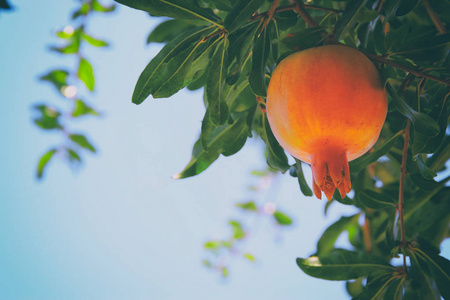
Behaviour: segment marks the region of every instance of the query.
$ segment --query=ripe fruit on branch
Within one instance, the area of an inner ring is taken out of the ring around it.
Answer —
[[[358,158],[369,150],[377,141],[387,113],[387,98],[376,68],[369,59],[358,50],[342,45],[327,45],[294,53],[280,62],[273,73],[268,87],[266,108],[270,127],[281,146],[293,156],[311,165],[313,177],[313,190],[317,198],[321,199],[321,191],[330,200],[337,187],[342,198],[350,191],[351,186],[348,161]]]

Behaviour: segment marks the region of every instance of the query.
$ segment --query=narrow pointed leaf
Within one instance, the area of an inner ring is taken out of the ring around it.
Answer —
[[[335,243],[339,236],[351,226],[357,225],[359,214],[347,217],[343,216],[339,220],[328,227],[322,235],[317,244],[317,256],[321,257],[330,253],[331,253],[334,248]]]
[[[312,190],[311,190],[306,181],[304,175],[302,168],[302,164],[301,161],[295,158],[294,158],[296,162],[297,175],[298,181],[300,188],[301,192],[306,196],[312,196],[313,194]]]
[[[58,69],[56,70],[50,71],[50,72],[46,74],[41,76],[39,79],[43,81],[47,81],[53,84],[56,89],[60,92],[61,92],[61,88],[68,85],[67,80],[69,73],[67,70]]]
[[[93,92],[95,85],[95,81],[94,74],[92,66],[86,59],[82,58],[81,57],[79,64],[78,71],[78,75],[79,79],[83,81],[88,89]]]
[[[194,43],[198,42],[201,38],[211,32],[211,28],[202,27],[204,28],[197,28],[186,31],[170,42],[154,57],[142,72],[137,82],[133,93],[132,100],[133,103],[138,104],[142,103],[150,94],[154,93],[159,86],[154,83],[158,80],[165,67],[165,63],[175,56],[189,47]]]
[[[235,31],[245,24],[249,19],[258,9],[264,2],[264,0],[246,0],[244,1],[236,1],[236,3],[233,7],[231,11],[228,13],[226,19],[225,17],[224,25],[228,32],[231,33]]]
[[[357,16],[359,12],[363,7],[368,0],[350,0],[347,4],[346,8],[345,8],[344,12],[337,22],[334,28],[334,34],[338,40],[344,38],[348,32],[352,29],[356,21]]]
[[[418,249],[416,254],[418,258],[424,260],[426,264],[431,271],[431,273],[438,287],[440,293],[442,297],[446,300],[450,299],[450,284],[449,286],[450,278],[450,261],[447,259],[430,251],[425,251]]]
[[[69,135],[69,137],[73,142],[77,144],[81,147],[95,153],[96,151],[95,147],[90,143],[84,135],[78,134],[73,134]]]
[[[414,126],[414,129],[421,134],[431,137],[434,137],[438,135],[440,131],[439,125],[429,116],[423,113],[418,112],[414,110],[405,102],[399,97],[397,93],[389,83],[387,83],[386,86],[387,91],[392,98],[393,99],[393,103],[398,111],[406,117],[410,119]]]
[[[278,211],[275,211],[273,215],[275,219],[278,224],[283,226],[287,226],[292,224],[292,220],[289,216],[284,213],[281,212],[277,210]]]
[[[263,118],[264,134],[263,138],[266,144],[268,154],[267,161],[268,165],[273,168],[277,169],[284,173],[290,168],[287,157],[283,148],[279,144],[272,132],[266,116],[264,113]]]
[[[264,97],[266,96],[266,87],[265,70],[270,51],[270,42],[267,27],[255,40],[252,57],[252,67],[251,71],[249,75],[249,80],[250,86],[253,92],[257,95]]]
[[[328,255],[322,257],[314,256],[305,259],[297,258],[297,264],[305,273],[313,277],[329,280],[350,280],[365,276],[372,273],[383,273],[387,274],[395,272],[395,268],[382,260],[375,257],[376,256],[340,249],[336,249]]]
[[[349,163],[351,173],[357,173],[359,172],[370,164],[376,161],[390,150],[392,146],[396,143],[398,138],[404,132],[399,131],[382,145],[380,146],[372,152],[362,156],[350,162]]]
[[[377,192],[370,190],[365,190],[358,193],[358,197],[359,203],[363,205],[365,207],[373,209],[381,209],[390,208],[394,209],[396,204],[394,199],[389,195],[377,193]]]
[[[225,124],[228,119],[229,112],[225,97],[224,88],[227,68],[226,64],[227,60],[227,51],[228,43],[226,39],[218,44],[216,51],[212,58],[210,67],[208,73],[205,90],[208,102],[208,109],[212,123],[217,126]]]
[[[91,36],[86,33],[82,33],[82,38],[86,41],[91,45],[95,47],[106,47],[110,45],[106,42],[106,41],[98,39],[95,38]]]
[[[179,179],[194,176],[204,171],[218,158],[221,153],[230,154],[241,148],[236,149],[243,146],[242,137],[247,135],[246,119],[244,117],[237,120],[236,119],[232,125],[227,124],[215,128],[211,134],[207,143],[207,152],[203,147],[201,138],[195,143],[191,159],[190,161],[183,171],[173,176],[174,179]]]
[[[154,16],[165,16],[177,19],[202,19],[211,23],[219,27],[223,27],[218,23],[220,19],[217,15],[216,16],[210,8],[203,8],[198,5],[197,1],[193,0],[114,0],[117,2],[123,4],[132,8],[145,11]]]
[[[57,149],[51,149],[43,155],[40,159],[38,163],[37,170],[37,176],[39,179],[42,178],[45,169],[47,165],[57,151]]]

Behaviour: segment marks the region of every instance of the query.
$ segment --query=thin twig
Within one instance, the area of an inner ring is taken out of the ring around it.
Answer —
[[[427,11],[427,12],[431,19],[433,23],[437,29],[440,34],[445,34],[447,31],[444,25],[441,21],[437,14],[434,12],[428,1],[429,0],[422,0],[423,3]]]
[[[274,0],[272,4],[266,14],[266,18],[264,20],[263,25],[261,30],[264,30],[271,20],[272,19],[276,9],[279,4],[279,1],[281,0]]]
[[[305,9],[305,6],[302,1],[296,0],[290,0],[291,3],[294,4],[294,8],[293,8],[308,25],[308,26],[312,28],[314,27],[318,27],[319,25],[310,15]]]
[[[377,55],[361,51],[366,55],[366,56],[376,61],[393,67],[407,72],[417,77],[421,78],[425,78],[438,82],[442,83],[448,86],[450,86],[450,80],[448,80],[420,71],[410,68],[395,62],[389,60],[382,56]]]
[[[402,159],[400,179],[399,186],[399,201],[398,205],[399,217],[401,236],[401,248],[406,247],[407,243],[405,232],[404,219],[404,184],[406,173],[406,169],[407,153],[409,142],[409,137],[410,121],[408,118],[407,124],[404,131],[404,142]],[[403,253],[403,268],[406,273],[406,257]]]

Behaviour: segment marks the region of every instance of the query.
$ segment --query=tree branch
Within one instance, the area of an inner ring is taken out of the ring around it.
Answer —
[[[406,169],[407,153],[409,142],[409,138],[410,120],[408,119],[406,127],[404,131],[404,142],[402,159],[400,179],[399,186],[399,201],[398,205],[399,217],[401,236],[401,248],[406,247],[407,243],[405,232],[404,221],[404,184],[406,173]],[[406,257],[403,253],[403,268],[406,273]]]
[[[427,11],[427,12],[431,19],[433,23],[437,29],[440,34],[444,34],[447,33],[446,29],[444,25],[441,21],[437,14],[434,12],[428,1],[429,0],[422,0],[423,3]]]
[[[290,4],[291,2],[294,6],[293,10],[297,12],[303,20],[307,23],[309,27],[318,27],[319,25],[310,15],[305,9],[305,6],[302,1],[296,0],[290,0]]]
[[[393,67],[407,72],[417,77],[421,78],[425,78],[438,82],[445,84],[445,85],[450,86],[450,80],[447,80],[427,73],[410,68],[395,62],[389,60],[382,56],[377,55],[361,51],[362,52],[368,57],[376,61]]]

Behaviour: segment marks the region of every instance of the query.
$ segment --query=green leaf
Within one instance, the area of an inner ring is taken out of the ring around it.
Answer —
[[[72,162],[80,163],[81,162],[81,158],[77,152],[72,149],[68,148],[66,148],[66,149],[68,156],[69,161]]]
[[[91,36],[84,32],[82,34],[82,38],[86,41],[91,45],[95,47],[106,47],[110,45],[107,42],[103,40],[97,39]]]
[[[266,86],[265,71],[266,65],[270,52],[270,41],[267,26],[260,35],[256,37],[252,55],[252,67],[251,71],[249,75],[249,83],[252,90],[256,95],[264,97],[266,96]],[[271,26],[272,22],[268,25]]]
[[[80,9],[76,10],[72,15],[72,20],[74,20],[81,16],[86,16],[91,10],[91,5],[88,3],[86,2],[81,5]]]
[[[388,82],[386,86],[387,91],[392,98],[393,99],[393,103],[398,111],[403,115],[410,119],[414,126],[414,129],[421,134],[431,137],[434,137],[438,135],[440,131],[439,125],[429,116],[423,113],[418,112],[414,110],[405,102],[399,97],[397,93]]]
[[[89,142],[85,136],[80,134],[70,134],[69,137],[73,142],[77,144],[81,147],[95,153],[96,151],[96,150],[93,145]]]
[[[242,239],[245,237],[245,233],[240,222],[234,220],[230,220],[229,223],[229,225],[231,225],[233,231],[233,235],[234,239],[238,239],[236,240]]]
[[[57,151],[57,149],[51,149],[42,156],[41,157],[39,160],[37,168],[37,176],[39,179],[42,178],[45,168],[51,159]]]
[[[217,240],[210,240],[206,242],[205,242],[203,246],[206,250],[214,251],[220,248],[222,245],[221,241]]]
[[[116,6],[114,5],[105,6],[101,4],[98,0],[92,0],[92,9],[97,12],[101,12],[106,13],[111,12],[115,10]]]
[[[279,225],[287,226],[292,224],[292,220],[289,216],[284,213],[281,212],[277,210],[277,211],[274,212],[273,215],[276,221]]]
[[[217,126],[224,124],[227,122],[229,114],[228,106],[226,102],[224,90],[227,66],[226,64],[227,60],[227,52],[228,42],[226,38],[218,43],[216,51],[211,60],[211,64],[208,73],[205,89],[206,96],[208,101],[208,109],[210,118],[213,124]]]
[[[59,111],[53,108],[46,105],[38,105],[34,106],[35,111],[36,110],[40,113],[39,117],[35,118],[34,121],[36,125],[42,129],[48,130],[55,129],[62,129],[62,125],[59,122],[59,118],[61,114]]]
[[[322,257],[314,256],[305,259],[297,258],[297,264],[305,273],[313,277],[329,280],[350,280],[365,276],[372,273],[387,274],[395,272],[395,268],[382,260],[373,255],[363,253],[359,253],[341,249],[336,249],[328,255]]]
[[[53,84],[53,86],[59,91],[57,92],[61,92],[61,88],[68,85],[67,82],[67,78],[69,74],[70,73],[66,70],[58,69],[57,70],[53,70],[46,74],[41,76],[39,79],[43,81],[47,81]]]
[[[250,47],[254,39],[255,34],[259,27],[259,23],[254,23],[250,25],[236,31],[229,36],[230,41],[230,45],[228,51],[229,56],[229,60],[232,61],[236,56],[238,64],[242,66],[244,62]]]
[[[265,114],[262,116],[263,120],[263,127],[264,131],[262,137],[266,145],[268,154],[267,158],[267,162],[269,166],[282,172],[286,172],[290,167],[288,163],[288,160],[283,148],[279,144],[272,132],[266,116]]]
[[[220,18],[214,14],[212,10],[208,8],[203,8],[198,5],[197,1],[193,0],[114,0],[117,2],[128,6],[132,8],[145,11],[154,16],[165,16],[177,19],[195,19],[197,18],[202,19],[213,24],[219,28],[223,28],[223,26],[219,24]]]
[[[149,35],[147,39],[147,45],[153,42],[158,43],[164,43],[168,42],[172,40],[184,32],[188,29],[191,29],[197,26],[197,25],[189,20],[179,19],[172,19],[162,22],[155,27]]]
[[[133,103],[138,104],[142,103],[149,95],[154,93],[160,86],[154,82],[160,82],[160,77],[166,67],[166,63],[170,61],[175,56],[190,47],[194,43],[199,41],[201,37],[211,32],[211,28],[197,28],[190,30],[179,36],[167,44],[150,62],[142,72],[137,82],[133,93],[132,100]],[[167,72],[166,76],[171,76]]]
[[[224,25],[228,32],[231,33],[242,27],[264,2],[264,0],[247,0],[243,1],[236,1],[236,3],[231,10],[227,15],[224,22]]]
[[[368,153],[350,162],[349,161],[350,173],[358,173],[370,164],[376,161],[390,150],[392,146],[396,143],[398,138],[403,132],[403,130],[398,132],[393,136],[386,141],[383,145],[378,147],[375,151]]]
[[[242,141],[244,136],[247,137],[247,127],[246,120],[243,116],[242,118],[235,120],[233,124],[228,124],[215,128],[211,134],[207,142],[207,151],[203,148],[201,138],[194,144],[194,147],[191,160],[182,172],[173,176],[174,179],[179,179],[197,175],[204,171],[206,169],[218,158],[221,153],[225,153],[228,155],[239,150],[243,145]]]
[[[192,74],[189,79],[190,69],[193,64],[195,57],[195,53],[201,42],[196,43],[175,56],[166,63],[164,64],[164,68],[159,75],[155,77],[151,84],[155,87],[154,91],[151,95],[155,98],[167,98],[173,95],[188,84],[193,79]]]
[[[95,79],[92,66],[86,59],[82,58],[81,58],[79,62],[78,72],[78,76],[80,80],[84,82],[87,88],[91,91],[93,91],[95,86]]]
[[[301,161],[295,158],[294,158],[296,162],[296,169],[297,177],[301,192],[306,196],[311,197],[309,196],[313,196],[313,192],[312,191],[308,185],[305,179],[302,168],[302,164]]]
[[[385,194],[381,194],[371,190],[365,190],[358,193],[358,197],[357,198],[362,206],[367,208],[379,210],[383,209],[390,208],[394,209],[396,206],[396,199],[393,198],[389,195]]]
[[[86,105],[82,100],[78,99],[75,101],[75,105],[73,110],[71,114],[71,116],[75,118],[83,116],[88,114],[92,115],[99,116],[99,113],[89,106]]]
[[[0,9],[8,10],[12,9],[11,5],[5,0],[0,0]]]
[[[309,28],[296,32],[289,34],[284,38],[280,42],[287,47],[292,50],[298,51],[310,48],[316,46],[325,39],[327,34],[326,27],[319,26],[317,27]]]
[[[248,201],[250,202],[238,203],[237,202],[236,206],[244,210],[253,211],[255,212],[259,210],[258,209],[254,201]]]
[[[255,260],[254,254],[253,256],[251,253],[244,253],[243,256],[245,258],[251,262],[255,262],[256,258]]]
[[[337,22],[334,28],[334,33],[337,40],[343,39],[352,29],[356,21],[357,16],[360,11],[364,6],[367,0],[350,0],[347,5],[342,15]]]
[[[339,236],[351,226],[358,226],[358,220],[359,214],[347,217],[343,216],[339,220],[328,227],[322,235],[317,244],[317,256],[321,257],[330,253],[331,253],[334,248],[335,243]]]
[[[431,271],[433,277],[438,287],[439,291],[441,295],[445,300],[450,299],[450,284],[449,286],[450,278],[450,261],[442,256],[436,254],[429,251],[423,251],[419,249],[416,249],[416,254],[418,258],[424,260],[428,267]]]

